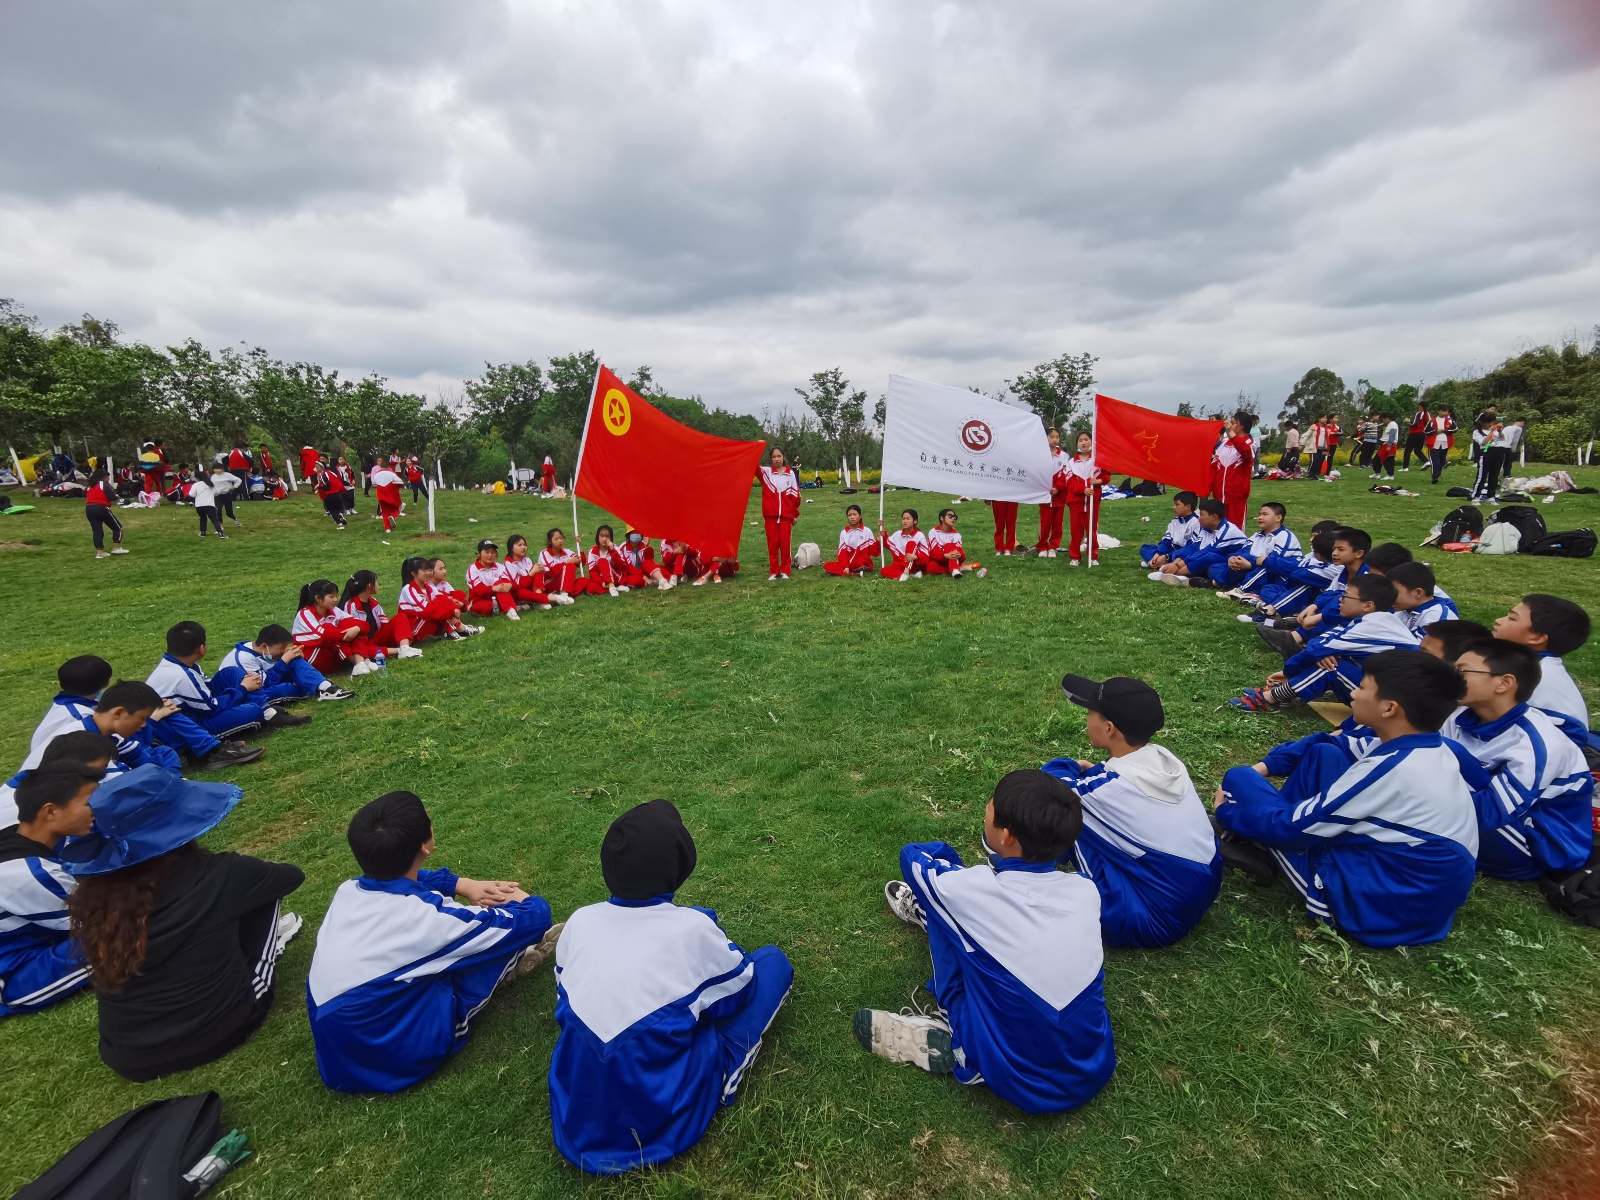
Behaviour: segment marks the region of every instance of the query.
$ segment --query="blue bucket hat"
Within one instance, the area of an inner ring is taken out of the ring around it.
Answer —
[[[94,827],[88,835],[68,841],[58,853],[64,869],[74,875],[100,875],[145,862],[177,848],[215,828],[243,797],[243,791],[235,785],[190,782],[175,772],[150,763],[103,782],[90,796]]]

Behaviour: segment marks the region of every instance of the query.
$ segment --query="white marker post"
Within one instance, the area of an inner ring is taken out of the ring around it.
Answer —
[[[512,491],[516,491],[516,469],[514,460],[508,458],[509,466],[509,483]]]
[[[442,473],[442,460],[436,458],[436,478],[437,486],[441,488],[445,486]]]
[[[855,471],[856,487],[860,486],[862,475],[860,463],[859,454],[855,455]]]
[[[286,454],[284,464],[288,474],[290,490],[294,492],[298,491],[298,484],[292,462]]]
[[[20,460],[13,446],[8,443],[8,449],[11,461],[16,474],[19,487],[27,482]]]
[[[436,532],[435,519],[435,503],[434,488],[430,487],[427,490],[427,508],[428,530],[430,534]]]
[[[880,552],[881,566],[888,566],[887,552],[888,538],[887,532],[884,528],[884,499],[885,485],[880,477],[879,493],[880,497],[879,528],[882,541]]]
[[[841,469],[840,478],[842,487],[847,488],[851,486],[848,464],[846,457],[841,456]]]

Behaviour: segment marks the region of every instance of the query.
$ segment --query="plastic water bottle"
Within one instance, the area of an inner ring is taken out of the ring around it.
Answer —
[[[375,663],[378,669],[382,670],[386,668],[386,656],[384,650],[380,649],[376,652]]]

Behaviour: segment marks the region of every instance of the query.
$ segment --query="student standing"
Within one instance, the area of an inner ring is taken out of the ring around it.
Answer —
[[[552,494],[556,483],[556,469],[551,456],[545,455],[541,469],[541,491],[543,495],[548,496]]]
[[[216,505],[215,493],[208,475],[201,473],[196,475],[188,493],[188,497],[194,506],[199,521],[199,536],[203,538],[207,536],[207,522],[215,526],[217,537],[222,540],[227,540]]]
[[[1226,424],[1226,439],[1214,451],[1211,467],[1211,496],[1223,503],[1227,520],[1237,527],[1242,527],[1245,521],[1254,465],[1254,453],[1250,433],[1256,419],[1253,414],[1240,410]]]
[[[554,1016],[560,1030],[547,1077],[555,1148],[573,1165],[590,1174],[616,1174],[661,1163],[692,1148],[705,1134],[719,1108],[731,1105],[793,983],[793,967],[778,946],[764,946],[748,954],[728,936],[709,909],[675,903],[675,895],[691,876],[697,861],[695,844],[675,806],[661,798],[632,808],[611,823],[600,848],[600,864],[609,900],[579,909],[568,919],[556,947],[557,1002]]]
[[[549,905],[511,881],[475,881],[444,868],[423,869],[436,847],[431,819],[420,798],[410,792],[390,792],[361,808],[350,823],[346,837],[362,875],[339,886],[319,930],[305,990],[318,1072],[327,1087],[346,1092],[396,1092],[426,1079],[467,1043],[471,1024],[506,977],[526,974],[547,960],[563,928],[552,924]]]
[[[762,511],[769,556],[769,580],[788,579],[792,569],[791,544],[793,527],[800,510],[799,482],[797,474],[787,466],[783,450],[773,446],[769,454],[769,464],[757,468],[762,488]]]
[[[938,1009],[923,1016],[860,1008],[854,1015],[857,1042],[881,1058],[952,1076],[963,1084],[983,1083],[997,1095],[1029,1113],[1068,1111],[1089,1102],[1109,1081],[1117,1061],[1105,1002],[1100,896],[1089,876],[1058,871],[1058,860],[1071,853],[1084,823],[1079,796],[1068,784],[1041,771],[1012,771],[999,781],[983,815],[983,836],[988,862],[968,867],[947,843],[908,844],[900,853],[901,880],[889,881],[884,891],[891,914],[926,931],[934,972],[928,985]]]
[[[237,518],[233,505],[235,492],[239,490],[243,482],[241,478],[231,473],[221,465],[213,465],[209,478],[216,505],[219,511],[218,528],[220,533],[220,515],[226,515],[237,527],[243,525]]]
[[[1456,425],[1451,408],[1442,405],[1430,419],[1427,437],[1432,474],[1430,483],[1437,484],[1446,465],[1449,451],[1453,446]]]
[[[315,490],[322,501],[325,513],[333,520],[337,528],[342,531],[347,528],[345,516],[347,489],[343,481],[335,470],[328,468],[317,471],[313,477]]]
[[[264,1021],[274,1001],[274,968],[288,941],[300,930],[301,918],[281,911],[281,902],[305,880],[300,868],[232,853],[212,854],[194,840],[215,827],[237,804],[243,793],[231,784],[195,784],[159,767],[145,766],[103,784],[93,795],[94,831],[62,847],[62,864],[79,884],[67,902],[73,937],[81,948],[97,994],[101,1059],[122,1077],[140,1083],[215,1061],[246,1041]]]
[[[402,503],[402,481],[400,476],[385,464],[380,464],[368,477],[377,492],[378,513],[385,532],[392,532],[396,520],[400,514]]]
[[[1092,563],[1098,563],[1097,531],[1100,506],[1100,487],[1111,480],[1110,473],[1095,466],[1093,459],[1093,442],[1090,433],[1080,433],[1076,440],[1076,453],[1067,463],[1066,509],[1069,515],[1069,567],[1077,567],[1085,556]]]
[[[427,478],[421,468],[419,461],[415,455],[408,455],[406,462],[406,480],[413,497],[413,502],[420,505],[421,501],[427,494],[429,489]]]
[[[1020,504],[1015,501],[1000,501],[990,500],[985,502],[991,507],[995,525],[994,542],[997,555],[1004,556],[1012,556],[1017,548],[1017,521]]]
[[[1039,557],[1055,558],[1062,539],[1068,485],[1068,457],[1061,448],[1061,433],[1053,428],[1046,431],[1052,462],[1050,502],[1039,506],[1039,538],[1034,548]]]
[[[128,553],[122,544],[123,527],[113,511],[108,473],[102,467],[92,475],[85,493],[85,514],[91,527],[96,559],[106,558],[113,554],[122,555]],[[108,531],[112,534],[112,549],[107,553],[104,544],[104,535]]]
[[[1386,471],[1389,478],[1393,478],[1395,474],[1395,461],[1398,449],[1399,435],[1399,421],[1387,417],[1380,433],[1373,464],[1373,478],[1380,478]]]
[[[1409,472],[1413,455],[1421,462],[1425,464],[1428,458],[1426,443],[1431,418],[1426,402],[1419,397],[1416,409],[1408,425],[1405,446],[1404,460],[1400,470]]]
[[[1285,474],[1292,473],[1298,466],[1301,449],[1301,434],[1292,422],[1286,426],[1284,449],[1277,468]]]

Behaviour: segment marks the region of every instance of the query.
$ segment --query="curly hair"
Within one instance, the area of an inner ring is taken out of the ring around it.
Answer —
[[[142,966],[148,950],[148,921],[165,882],[182,859],[201,852],[193,841],[155,858],[105,874],[84,876],[67,902],[72,936],[90,969],[94,986],[102,992],[117,992]]]

